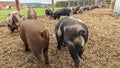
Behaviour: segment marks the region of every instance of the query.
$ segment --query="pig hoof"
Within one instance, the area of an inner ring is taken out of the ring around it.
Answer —
[[[47,65],[49,65],[49,61],[48,61],[44,63]]]
[[[56,48],[59,50],[61,50],[61,48]]]
[[[30,49],[25,49],[25,51],[30,51]]]
[[[61,50],[61,46],[57,46],[57,49],[60,50]]]

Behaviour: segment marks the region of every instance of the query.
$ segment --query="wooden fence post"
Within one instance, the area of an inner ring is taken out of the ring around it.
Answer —
[[[19,0],[15,0],[16,4],[16,7],[17,11],[20,11],[19,4]]]
[[[52,9],[54,13],[54,0],[52,0]]]
[[[110,8],[113,9],[114,8],[115,0],[111,0]]]
[[[78,7],[80,4],[80,0],[78,0],[77,5],[78,3]]]
[[[68,6],[70,9],[70,0],[68,0]]]
[[[106,7],[106,0],[103,0],[104,7]]]

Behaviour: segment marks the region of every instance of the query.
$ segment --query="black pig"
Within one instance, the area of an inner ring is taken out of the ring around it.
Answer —
[[[64,18],[57,23],[55,27],[55,33],[58,45],[57,47],[60,51],[62,45],[63,45],[65,44],[68,48],[70,53],[75,65],[75,68],[79,68],[79,61],[80,63],[79,57],[82,58],[82,56],[84,49],[85,45],[84,47],[85,44],[88,40],[88,29],[86,25],[79,19],[72,17],[68,17]]]
[[[53,19],[59,19],[61,15],[62,16],[66,16],[64,15],[70,16],[71,9],[67,8],[63,8],[59,10],[58,10],[55,12],[53,17],[55,18]]]
[[[48,16],[52,17],[53,15],[53,11],[51,9],[47,8],[46,10],[45,8],[45,12],[46,16]]]
[[[73,9],[73,14],[77,14],[77,11],[79,11],[80,6],[78,6]]]

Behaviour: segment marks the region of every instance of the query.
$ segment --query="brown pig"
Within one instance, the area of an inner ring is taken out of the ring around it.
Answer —
[[[28,51],[29,50],[28,45],[32,51],[34,55],[37,59],[40,66],[40,68],[45,68],[45,64],[48,64],[49,62],[48,58],[48,54],[49,40],[49,33],[47,29],[45,29],[44,25],[40,22],[39,22],[35,19],[30,19],[23,21],[20,26],[20,36],[22,40],[24,43],[25,47],[25,51]],[[45,62],[44,61],[42,58],[42,54],[44,56]]]
[[[34,9],[32,8],[31,7],[28,11],[28,19],[37,19],[37,15]]]

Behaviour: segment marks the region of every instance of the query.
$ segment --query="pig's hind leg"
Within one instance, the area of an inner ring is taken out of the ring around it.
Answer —
[[[22,40],[24,43],[25,47],[25,51],[29,51],[30,49],[27,47],[29,46],[25,35],[24,33],[21,32],[23,31],[19,32],[23,34],[20,34],[20,36]]]
[[[43,57],[43,50],[42,49],[40,50],[38,49],[34,50],[32,49],[33,53],[37,60],[39,64],[40,68],[46,68],[44,61],[42,57]]]
[[[47,48],[43,50],[44,60],[45,58],[45,64],[49,64],[48,52],[48,46]]]
[[[67,44],[70,54],[74,62],[74,64],[75,68],[79,68],[79,62],[80,62],[77,50],[76,51],[75,47],[71,46],[73,45]]]

